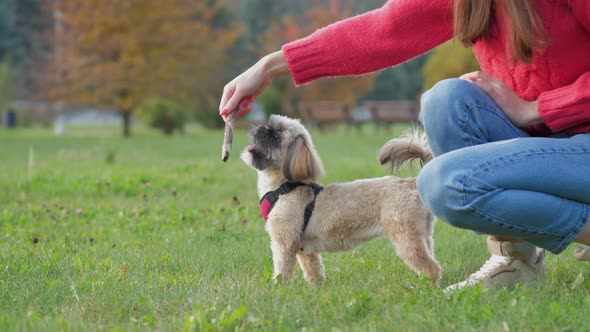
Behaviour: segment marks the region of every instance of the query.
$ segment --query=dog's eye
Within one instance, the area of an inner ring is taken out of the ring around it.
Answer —
[[[275,132],[272,135],[272,139],[276,141],[277,141],[281,138],[280,137],[279,133]]]

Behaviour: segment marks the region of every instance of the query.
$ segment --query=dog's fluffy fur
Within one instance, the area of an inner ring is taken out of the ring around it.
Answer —
[[[313,190],[308,186],[301,186],[288,194],[282,195],[269,215],[266,230],[270,236],[275,279],[280,275],[284,283],[292,278],[296,259],[302,268],[305,280],[313,284],[326,278],[320,253],[350,250],[378,236],[387,236],[404,262],[417,273],[423,272],[435,282],[441,277],[442,269],[434,257],[433,238],[434,217],[423,205],[417,193],[415,178],[404,179],[392,176],[381,177],[327,185],[318,195],[308,227],[302,235],[306,203],[313,199]],[[275,190],[286,181],[309,183],[318,181],[324,174],[323,165],[315,149],[309,133],[298,120],[272,114],[267,125],[255,126],[250,133],[251,144],[242,152],[241,159],[258,172],[258,191],[260,198],[267,192]],[[425,162],[430,158],[428,151],[419,139],[408,136],[386,142],[379,154],[380,163],[396,167],[409,159],[418,157]]]

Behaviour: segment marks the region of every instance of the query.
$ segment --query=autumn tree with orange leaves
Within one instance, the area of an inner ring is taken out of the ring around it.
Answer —
[[[152,97],[166,98],[201,111],[216,110],[217,101],[214,97],[228,78],[229,73],[224,74],[225,64],[229,61],[227,51],[239,36],[239,29],[230,23],[224,24],[220,18],[226,11],[223,1],[168,0],[164,1],[148,0],[52,0],[48,9],[54,13],[54,28],[49,33],[52,49],[44,79],[46,98],[56,100],[119,110],[123,118],[123,135],[129,137],[131,113],[142,101]]]

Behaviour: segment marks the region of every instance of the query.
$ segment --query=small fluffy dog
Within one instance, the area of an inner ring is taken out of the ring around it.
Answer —
[[[253,128],[249,134],[252,145],[247,146],[241,155],[241,159],[258,172],[258,192],[261,199],[261,210],[266,223],[266,230],[270,236],[275,281],[280,274],[283,282],[289,281],[293,275],[296,259],[302,269],[306,282],[315,283],[326,278],[320,253],[350,250],[369,240],[382,236],[388,236],[400,258],[417,273],[424,273],[435,282],[441,277],[442,269],[434,257],[433,236],[434,217],[423,205],[417,193],[415,178],[404,179],[392,176],[359,180],[345,183],[335,183],[323,187],[316,183],[324,174],[323,165],[314,147],[309,133],[298,120],[272,114],[267,125],[260,125]],[[422,142],[415,142],[413,136],[390,140],[382,148],[379,154],[380,163],[397,167],[407,160],[418,157],[426,162],[430,157],[429,152],[423,148]]]

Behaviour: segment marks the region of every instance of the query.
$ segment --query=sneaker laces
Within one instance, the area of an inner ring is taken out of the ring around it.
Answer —
[[[505,266],[510,263],[513,258],[505,256],[495,255],[492,254],[491,256],[478,271],[469,276],[468,280],[473,281],[479,281],[484,279],[496,270]]]

